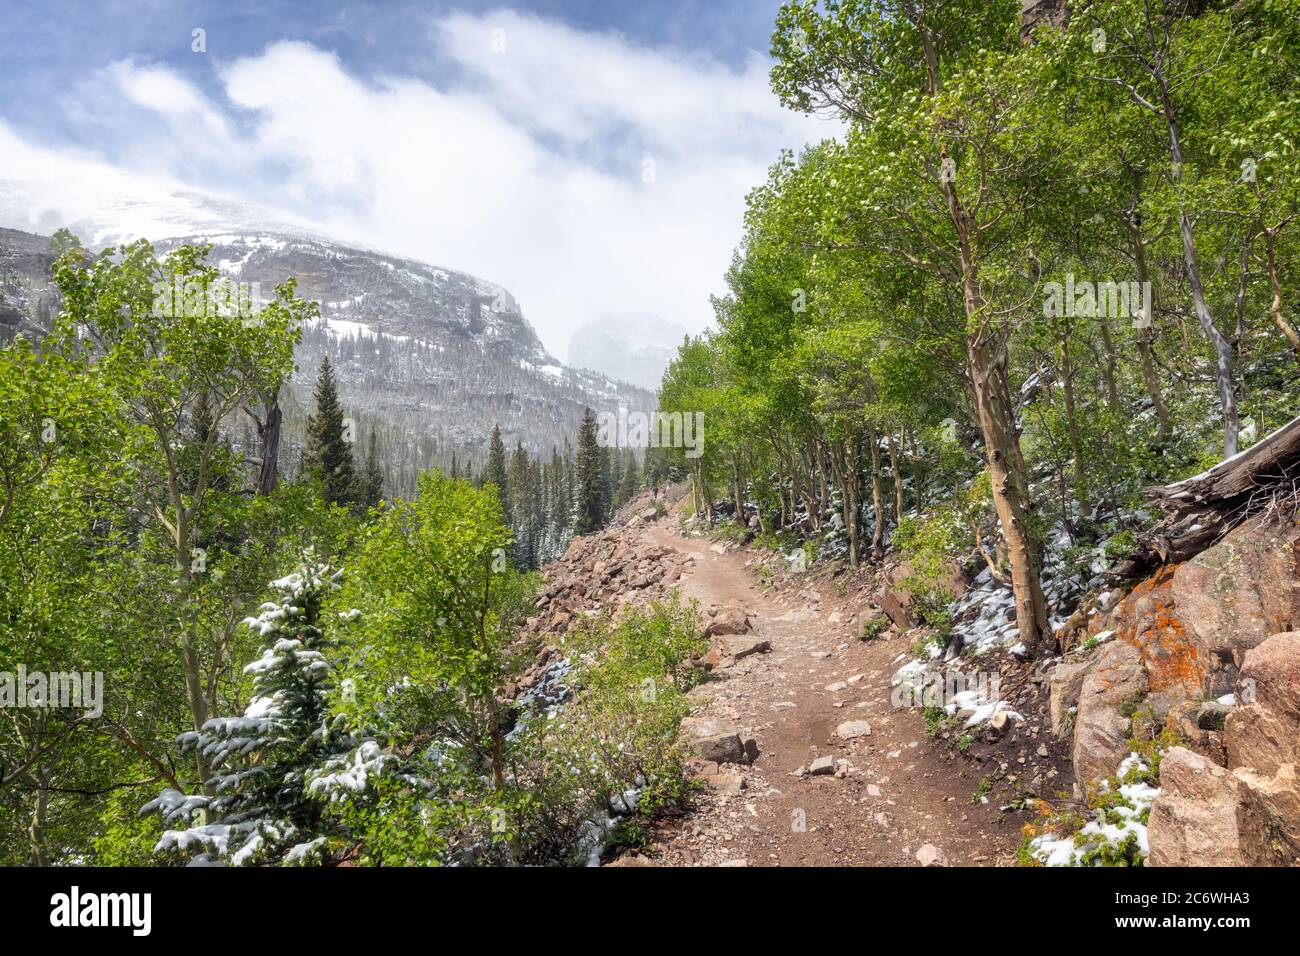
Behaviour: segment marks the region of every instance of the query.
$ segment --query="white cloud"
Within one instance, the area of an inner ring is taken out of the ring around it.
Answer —
[[[333,54],[296,41],[278,43],[256,56],[215,63],[225,103],[169,69],[123,60],[103,71],[123,98],[158,118],[149,135],[118,127],[99,153],[111,163],[184,181],[197,189],[230,183],[234,169],[240,198],[311,219],[327,234],[474,273],[511,288],[550,350],[562,354],[572,331],[603,313],[652,312],[699,330],[711,319],[707,296],[716,291],[740,233],[744,194],[761,180],[780,149],[834,133],[834,126],[781,111],[766,86],[766,63],[755,56],[741,68],[636,46],[618,35],[588,33],[507,10],[483,16],[456,14],[433,24],[430,41],[455,72],[437,85],[411,78],[361,79]],[[654,162],[654,181],[643,181],[644,160]],[[493,52],[494,29],[505,42],[504,52]]]
[[[105,76],[131,103],[171,118],[196,118],[206,129],[208,134],[224,139],[229,135],[225,121],[195,86],[168,69],[146,65],[140,66],[130,59],[112,63],[104,72]]]

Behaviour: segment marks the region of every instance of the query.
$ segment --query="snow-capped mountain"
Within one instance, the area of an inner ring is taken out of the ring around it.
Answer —
[[[298,277],[298,295],[318,301],[322,319],[305,329],[296,358],[299,368],[283,400],[286,416],[286,467],[296,468],[301,426],[311,408],[311,389],[326,354],[336,369],[341,399],[356,420],[359,441],[366,442],[374,429],[393,492],[410,491],[419,471],[433,465],[448,466],[454,453],[461,464],[482,462],[493,425],[499,422],[508,446],[520,440],[531,452],[544,454],[573,440],[584,405],[597,409],[653,409],[653,394],[594,372],[567,368],[547,352],[513,295],[501,286],[464,273],[331,240],[242,204],[180,191],[158,200],[128,194],[108,197],[63,221],[89,245],[96,247],[144,235],[162,253],[182,243],[210,244],[209,262],[265,299],[286,277]],[[50,308],[48,238],[4,229],[0,231],[0,336],[41,323],[37,311]],[[18,211],[31,185],[0,181],[0,225],[40,223],[44,231],[54,231],[56,214],[32,198],[24,215]],[[205,228],[163,233],[172,224]],[[120,212],[124,226],[116,229],[111,219]]]
[[[659,387],[664,372],[688,333],[685,327],[656,315],[639,314],[605,315],[579,329],[569,341],[567,362],[574,367],[590,369],[619,380],[626,381],[646,389],[655,390]]]

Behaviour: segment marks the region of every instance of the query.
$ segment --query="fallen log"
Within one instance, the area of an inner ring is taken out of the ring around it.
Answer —
[[[1239,524],[1256,515],[1275,515],[1278,520],[1295,522],[1300,499],[1300,417],[1296,417],[1248,449],[1222,461],[1199,475],[1150,490],[1152,502],[1161,508],[1165,516],[1160,523],[1139,538],[1139,547],[1110,572],[1116,578],[1144,577],[1158,565],[1185,561],[1211,546]]]

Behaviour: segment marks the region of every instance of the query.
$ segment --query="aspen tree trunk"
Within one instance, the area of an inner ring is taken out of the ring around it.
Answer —
[[[962,271],[963,301],[969,328],[966,345],[968,368],[976,400],[977,412],[989,462],[994,501],[1008,553],[1021,642],[1042,656],[1056,647],[1048,620],[1046,599],[1042,589],[1038,548],[1027,525],[1029,505],[1028,479],[1014,422],[1009,383],[1006,378],[1006,353],[989,319],[981,314],[981,293],[969,236],[967,215],[951,182],[942,184],[959,242]]]
[[[1108,404],[1113,413],[1120,416],[1122,407],[1117,382],[1117,360],[1109,324],[1107,317],[1104,312],[1100,314],[1099,323],[1105,356],[1102,368],[1103,381],[1106,391]]]
[[[733,452],[732,459],[732,481],[735,511],[735,521],[743,527],[745,526],[743,502],[741,491],[739,455]]]
[[[257,419],[257,433],[259,441],[260,463],[257,490],[258,495],[270,495],[275,489],[278,482],[278,452],[280,441],[282,414],[279,403],[279,394],[277,390],[265,397],[265,419]]]
[[[188,703],[194,732],[201,731],[210,714],[201,670],[201,660],[196,646],[197,626],[191,604],[191,596],[195,582],[191,563],[192,535],[188,511],[184,506],[176,479],[172,477],[169,481],[176,520],[174,532],[175,560],[181,592],[181,627],[180,650]],[[208,781],[212,775],[210,762],[200,750],[195,755],[195,765],[203,791],[208,793]]]
[[[859,538],[858,519],[856,450],[852,439],[847,439],[842,443],[833,443],[830,448],[830,463],[834,480],[841,493],[841,514],[848,532],[850,567],[857,568],[860,562],[858,550]]]
[[[1274,322],[1288,342],[1297,360],[1300,361],[1300,334],[1283,314],[1283,299],[1276,254],[1276,238],[1277,228],[1263,230],[1263,236],[1265,240],[1267,268],[1272,296],[1269,312]]]
[[[1137,341],[1142,375],[1147,393],[1151,400],[1157,417],[1159,440],[1164,441],[1169,437],[1171,425],[1169,411],[1163,399],[1161,387],[1155,366],[1152,345],[1154,316],[1144,316],[1147,326],[1138,330]],[[1140,290],[1152,287],[1152,311],[1154,311],[1154,288],[1149,285],[1150,280],[1146,254],[1146,245],[1141,233],[1140,225],[1130,218],[1128,224]]]
[[[918,514],[924,510],[923,471],[923,466],[914,430],[909,423],[906,430],[907,446],[910,450],[914,488],[914,506]]]
[[[1191,218],[1185,209],[1179,209],[1178,222],[1188,283],[1198,321],[1206,337],[1213,347],[1216,359],[1216,378],[1223,420],[1224,446],[1224,459],[1234,456],[1238,449],[1238,415],[1233,382],[1233,357],[1231,347],[1218,328],[1206,300]],[[1181,170],[1184,162],[1180,128],[1162,71],[1157,67],[1155,74],[1160,90],[1162,110],[1170,139],[1175,184],[1181,180]]]
[[[759,529],[760,533],[766,534],[768,530],[767,524],[767,520],[764,514],[764,503],[761,496],[756,496],[759,500],[756,502],[758,507],[756,512],[759,524]],[[756,492],[761,490],[761,485],[755,476],[754,469],[753,457],[751,452],[747,450],[746,455],[746,470],[755,482],[755,488]]]
[[[1074,484],[1074,496],[1081,510],[1086,513],[1088,500],[1084,468],[1082,440],[1078,425],[1074,386],[1074,374],[1069,349],[1068,323],[1065,330],[1058,340],[1059,365],[1061,369],[1062,387],[1067,424],[1067,430],[1073,458]]]
[[[868,436],[871,447],[871,463],[873,510],[874,524],[872,544],[872,560],[878,563],[883,559],[885,526],[887,520],[884,507],[881,480],[881,467],[879,443],[879,437],[874,431],[868,430]]]
[[[860,563],[860,514],[858,460],[858,443],[856,438],[848,439],[846,470],[848,525],[852,568],[857,568]]]
[[[995,503],[1007,548],[1017,609],[1017,621],[1022,642],[1041,655],[1054,649],[1040,577],[1039,555],[1026,523],[1029,504],[1028,481],[1013,418],[1013,411],[1005,369],[1006,357],[999,340],[989,341],[991,321],[982,313],[978,271],[971,239],[971,215],[963,208],[954,183],[941,180],[941,186],[959,245],[964,308],[967,319],[966,360],[976,400],[977,412],[989,460]],[[917,15],[914,3],[908,2],[902,7],[906,16],[918,25],[930,94],[938,94],[941,84],[938,56],[930,31]]]
[[[989,367],[998,360],[988,347],[976,341],[969,345],[969,364],[976,397],[978,417],[987,452],[995,505],[1006,546],[1017,613],[1017,622],[1022,643],[1040,653],[1049,652],[1054,644],[1048,621],[1046,601],[1041,585],[1038,551],[1027,526],[1027,508],[1018,481],[1009,464],[1019,456],[1018,437],[1011,426],[1009,411],[991,384]]]
[[[904,497],[898,447],[891,428],[886,434],[886,439],[894,480],[894,497],[896,520],[901,523],[904,513]]]

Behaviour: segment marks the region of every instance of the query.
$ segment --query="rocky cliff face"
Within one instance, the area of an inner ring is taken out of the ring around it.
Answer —
[[[335,367],[344,406],[357,419],[360,448],[374,428],[391,491],[410,492],[418,472],[435,464],[447,469],[454,454],[461,464],[482,462],[493,425],[500,422],[507,447],[518,441],[536,455],[573,441],[582,409],[653,409],[653,395],[599,374],[567,368],[546,351],[511,293],[498,285],[456,271],[315,238],[285,234],[210,234],[162,241],[157,247],[164,251],[184,241],[211,244],[209,259],[233,280],[257,286],[263,297],[288,276],[297,276],[299,294],[320,303],[321,321],[306,329],[296,359],[299,367],[285,400],[291,467],[300,442],[300,424],[310,410],[311,392],[321,361],[327,354]]]
[[[1037,27],[1044,24],[1060,26],[1065,24],[1069,17],[1068,0],[1022,0],[1021,35],[1026,37]]]
[[[48,322],[48,316],[54,300],[50,277],[50,268],[54,258],[51,252],[48,238],[0,227],[0,343],[21,332],[37,335]]]
[[[574,440],[582,408],[652,410],[653,394],[597,373],[570,369],[548,354],[511,293],[500,286],[463,273],[302,234],[265,232],[214,232],[155,241],[160,255],[185,242],[211,244],[209,260],[255,297],[270,298],[277,283],[297,276],[299,294],[320,303],[321,320],[304,329],[296,360],[299,368],[282,399],[286,417],[282,464],[291,475],[300,456],[303,424],[311,410],[312,385],[326,355],[336,369],[341,399],[355,422],[359,448],[365,449],[374,430],[390,493],[409,493],[420,470],[436,465],[447,468],[455,454],[461,466],[482,462],[493,425],[500,422],[507,447],[520,440],[532,453],[543,454]],[[7,230],[0,232],[0,337],[46,325],[52,303],[49,238]],[[235,440],[252,442],[251,435],[235,434]]]

